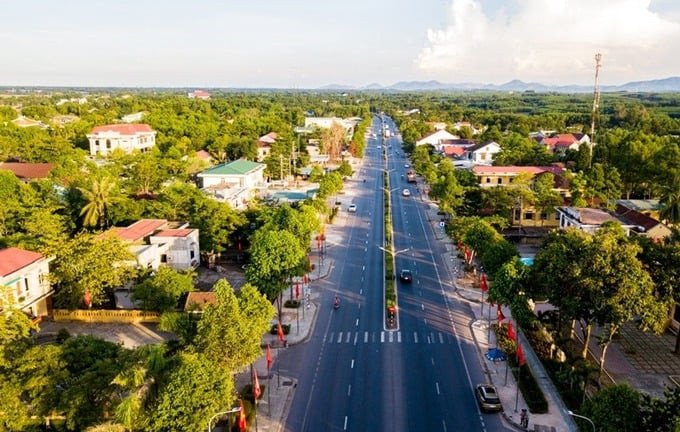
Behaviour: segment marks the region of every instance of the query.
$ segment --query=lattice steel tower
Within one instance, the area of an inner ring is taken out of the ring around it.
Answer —
[[[601,62],[602,54],[598,52],[595,56],[595,76],[594,89],[593,102],[591,114],[590,144],[589,147],[589,167],[592,166],[593,148],[595,144],[596,124],[596,119],[598,114],[599,108],[600,99],[599,76],[599,71],[601,66]]]

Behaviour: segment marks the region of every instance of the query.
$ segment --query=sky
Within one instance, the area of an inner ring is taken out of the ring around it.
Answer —
[[[608,85],[680,75],[680,0],[190,0],[26,0],[7,2],[0,13],[0,86],[101,86],[229,88],[315,88],[331,84],[362,86],[374,83],[390,85],[400,81],[437,80],[448,84],[465,82],[501,84],[514,79],[551,85],[593,85],[596,53],[602,53],[600,84]]]

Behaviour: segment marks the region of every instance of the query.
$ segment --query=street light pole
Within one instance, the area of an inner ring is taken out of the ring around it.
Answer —
[[[568,414],[571,416],[583,419],[587,421],[591,424],[593,431],[594,432],[596,431],[596,429],[593,421],[589,418],[575,413],[570,410],[569,409]]]
[[[212,423],[215,418],[219,416],[222,416],[226,414],[231,414],[240,411],[240,407],[232,408],[233,409],[226,411],[217,413],[211,417],[208,423],[208,432],[212,432]]]

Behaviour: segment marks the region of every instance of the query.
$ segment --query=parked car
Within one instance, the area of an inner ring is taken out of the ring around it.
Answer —
[[[354,204],[350,204],[348,207],[347,211],[353,213],[355,213],[357,210],[357,206]]]
[[[481,410],[485,412],[492,411],[502,411],[502,405],[495,387],[490,384],[478,384],[475,389],[475,394]]]
[[[405,197],[409,197],[411,194],[410,190],[408,189],[403,189],[402,194]]]
[[[403,282],[408,283],[412,282],[412,274],[410,270],[406,269],[402,269],[400,272],[400,280]]]

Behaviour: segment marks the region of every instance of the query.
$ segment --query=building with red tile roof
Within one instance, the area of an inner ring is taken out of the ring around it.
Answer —
[[[96,155],[107,156],[116,149],[120,149],[126,153],[130,153],[136,150],[143,152],[147,151],[155,145],[155,139],[156,133],[148,124],[114,124],[95,127],[87,137],[89,141],[91,155],[96,156]]]
[[[49,264],[51,260],[39,253],[18,248],[13,247],[0,250],[0,313],[10,308],[21,310],[33,317],[39,317],[49,315],[51,307],[51,296],[53,292],[49,279]]]
[[[38,179],[44,179],[48,177],[50,172],[56,165],[52,163],[27,163],[5,162],[0,164],[0,170],[6,170],[13,173],[21,180],[25,182]]]
[[[636,226],[633,230],[634,234],[648,237],[656,241],[663,241],[664,238],[669,237],[672,233],[671,229],[659,221],[649,216],[621,204],[617,204],[615,211],[616,214],[626,219]]]
[[[201,90],[194,90],[193,92],[189,92],[188,95],[189,98],[194,98],[203,100],[207,100],[211,98],[211,93]]]
[[[266,157],[270,155],[272,146],[276,141],[279,135],[275,132],[269,132],[269,133],[260,137],[257,142],[258,152],[258,161],[261,162]]]

